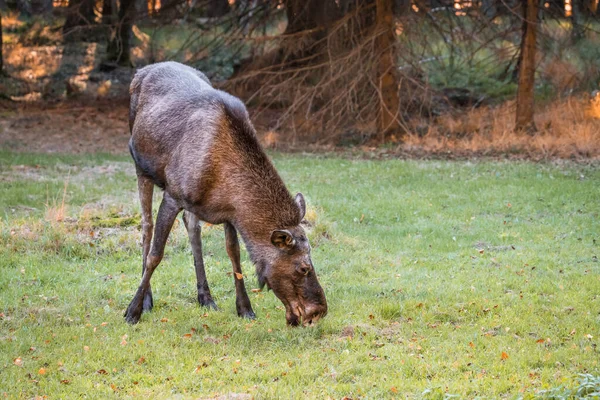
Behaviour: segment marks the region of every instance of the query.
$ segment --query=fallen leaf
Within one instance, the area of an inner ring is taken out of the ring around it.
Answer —
[[[168,322],[168,319],[167,318],[163,318],[159,321],[164,323]]]
[[[242,280],[243,278],[243,274],[241,273],[235,272],[235,275],[238,280]]]
[[[89,349],[89,346],[85,346],[83,347],[84,351],[89,351],[90,347]]]
[[[509,356],[506,352],[502,352],[501,355],[501,359],[504,360],[508,359],[509,357]]]
[[[262,291],[262,290],[258,288],[254,288],[250,290],[254,293],[258,293]]]
[[[536,342],[536,343],[540,344],[545,342],[545,339],[541,338],[542,339],[538,339]]]
[[[192,334],[191,333],[187,333],[183,335],[184,340],[185,339],[188,339],[192,337]]]
[[[475,346],[473,342],[469,342],[469,346],[472,348],[475,348]]]
[[[23,365],[23,360],[19,357],[18,357],[13,360],[13,362],[14,364],[20,367]]]
[[[103,375],[107,375],[108,373],[105,369],[101,369],[97,371],[98,374]]]
[[[43,375],[47,374],[46,373],[46,369],[42,367],[42,369],[41,367],[38,371],[38,374]]]
[[[395,387],[391,387],[390,391],[393,393],[398,393],[398,391]]]
[[[64,385],[69,384],[70,384],[70,381],[66,379],[64,379],[59,382],[62,384],[66,384]]]
[[[141,357],[137,360],[137,364],[140,365],[144,363],[145,362],[145,358],[143,356]]]
[[[593,336],[590,334],[586,334],[585,336],[586,338],[591,340],[592,338],[593,340]]]

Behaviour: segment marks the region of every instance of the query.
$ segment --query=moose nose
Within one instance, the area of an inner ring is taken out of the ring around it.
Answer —
[[[296,271],[300,274],[305,276],[309,274],[311,272],[312,268],[313,267],[309,264],[300,264],[300,265],[296,267]]]
[[[327,305],[325,304],[323,305],[310,305],[306,307],[305,314],[302,321],[303,326],[313,326],[320,318],[324,317],[327,313]]]

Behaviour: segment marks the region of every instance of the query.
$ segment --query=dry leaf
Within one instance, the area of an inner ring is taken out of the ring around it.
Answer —
[[[258,288],[254,288],[250,290],[254,293],[258,293],[262,291],[262,290]]]
[[[192,334],[191,333],[187,333],[183,335],[184,340],[185,339],[188,339],[192,337]]]
[[[475,348],[475,346],[473,342],[469,342],[469,346],[472,348]]]
[[[85,346],[83,347],[84,351],[89,351],[90,347],[89,349],[89,346]]]
[[[145,362],[145,358],[143,356],[141,357],[137,360],[137,364],[140,365],[144,363]]]
[[[546,342],[545,341],[542,337],[541,339],[539,339],[535,342],[539,344]]]
[[[506,352],[502,352],[501,355],[501,359],[504,360],[508,359],[509,357],[509,356]]]
[[[393,393],[398,393],[398,391],[395,387],[391,387],[390,391]]]
[[[238,280],[242,280],[243,278],[243,274],[236,272],[235,271],[235,275]]]
[[[70,384],[70,381],[66,379],[64,379],[59,382],[62,384]]]
[[[103,375],[107,375],[108,373],[105,369],[101,369],[97,371],[98,374]]]
[[[23,360],[19,357],[18,357],[13,360],[13,362],[14,364],[20,367],[23,366]]]
[[[47,374],[46,373],[46,369],[42,367],[42,369],[41,367],[38,371],[38,374],[43,375]]]
[[[168,322],[168,319],[167,318],[163,318],[159,321],[164,323]]]

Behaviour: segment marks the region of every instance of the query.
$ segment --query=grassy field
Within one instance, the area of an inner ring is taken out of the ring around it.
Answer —
[[[3,152],[0,161],[0,396],[11,398],[78,398],[145,397],[152,398],[417,398],[537,398],[565,398],[600,390],[599,342],[600,332],[600,169],[588,166],[498,162],[380,161],[274,154],[275,161],[291,191],[302,191],[309,201],[314,262],[329,300],[330,314],[311,329],[286,328],[283,307],[271,292],[249,293],[258,318],[253,322],[236,318],[235,293],[221,226],[205,226],[203,233],[208,278],[220,311],[208,311],[197,306],[191,255],[182,223],[175,225],[163,262],[153,277],[155,308],[135,326],[128,326],[121,317],[139,282],[141,271],[139,213],[133,167],[126,157],[27,155]],[[244,254],[243,268],[250,288],[257,287],[251,266]]]

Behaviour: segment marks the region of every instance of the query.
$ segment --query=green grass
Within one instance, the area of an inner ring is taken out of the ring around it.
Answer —
[[[221,227],[205,227],[203,233],[208,278],[220,311],[207,311],[197,306],[191,254],[181,222],[173,229],[164,260],[152,279],[156,307],[135,326],[128,326],[121,317],[138,284],[141,273],[139,215],[133,166],[127,158],[100,156],[0,155],[0,397],[27,398],[46,395],[50,398],[109,397],[196,398],[244,392],[256,398],[443,398],[452,394],[464,398],[568,398],[588,394],[599,381],[600,293],[600,170],[587,166],[497,162],[373,161],[311,156],[275,155],[275,161],[291,191],[303,191],[317,225],[312,233],[313,259],[329,300],[330,314],[313,329],[295,329],[285,326],[283,307],[271,292],[249,293],[258,320],[251,322],[236,317],[234,285]],[[243,265],[249,288],[257,287],[251,264],[244,255]],[[67,214],[61,222],[51,221],[64,200]]]

